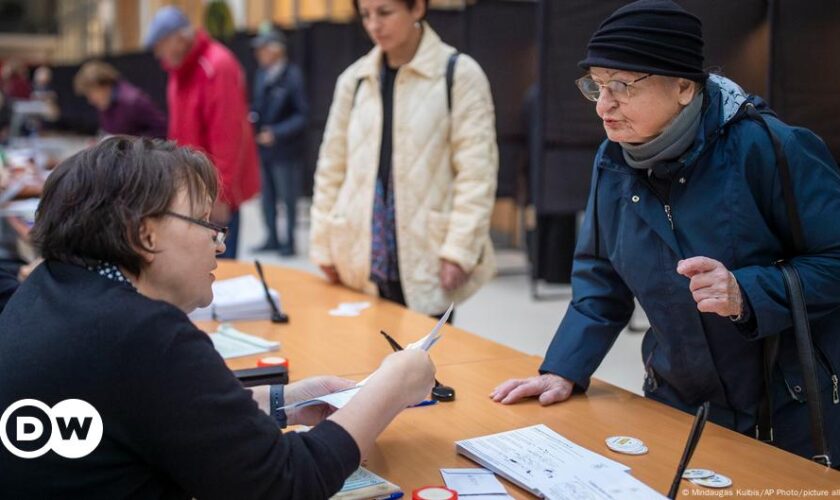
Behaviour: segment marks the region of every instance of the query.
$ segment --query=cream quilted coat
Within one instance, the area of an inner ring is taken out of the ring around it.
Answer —
[[[431,315],[445,310],[451,301],[459,302],[470,296],[495,273],[495,259],[489,235],[490,217],[495,197],[498,162],[494,110],[488,80],[479,65],[464,53],[458,57],[454,73],[451,114],[447,107],[445,72],[448,59],[454,49],[444,43],[427,24],[416,56],[398,71],[394,93],[392,174],[394,185],[399,267],[407,307]],[[376,295],[377,287],[369,280],[371,263],[371,224],[382,129],[382,102],[379,84],[382,54],[377,46],[342,73],[338,79],[317,164],[311,220],[310,258],[318,265],[334,265],[344,285]],[[467,283],[450,294],[444,291],[439,281],[440,258],[456,262],[471,275]]]

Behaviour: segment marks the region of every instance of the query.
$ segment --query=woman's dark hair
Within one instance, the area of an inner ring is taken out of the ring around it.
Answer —
[[[425,5],[426,11],[428,11],[429,1],[427,0],[394,0],[396,1],[405,5],[406,5],[409,10],[413,9],[417,3],[422,3]],[[357,15],[360,15],[359,0],[353,0],[353,5]],[[423,17],[425,17],[426,12]]]
[[[123,136],[114,136],[63,161],[47,179],[31,236],[33,242],[43,258],[83,264],[99,261],[105,261],[122,267],[133,274],[138,274],[146,264],[139,250],[151,251],[140,241],[140,230],[143,219],[162,215],[170,207],[180,189],[186,189],[193,211],[208,201],[214,201],[218,192],[217,170],[204,154],[188,147],[179,147],[173,142]]]

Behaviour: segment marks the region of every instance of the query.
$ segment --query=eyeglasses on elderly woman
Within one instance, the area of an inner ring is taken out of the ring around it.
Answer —
[[[625,82],[620,80],[610,80],[605,83],[598,82],[592,78],[591,73],[576,80],[575,83],[585,98],[596,103],[600,97],[603,88],[608,89],[613,97],[618,101],[624,103],[628,102],[632,96],[632,89],[635,84],[654,75],[648,74],[629,82]]]

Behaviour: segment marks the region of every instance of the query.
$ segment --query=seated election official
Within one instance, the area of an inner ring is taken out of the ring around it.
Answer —
[[[640,0],[621,7],[603,22],[591,39],[585,59],[578,64],[586,73],[576,82],[584,97],[591,100],[608,136],[595,155],[589,200],[575,253],[572,279],[573,299],[549,347],[538,376],[504,382],[490,396],[505,405],[530,396],[547,405],[568,399],[573,391],[586,391],[592,375],[632,316],[635,296],[652,323],[642,343],[646,396],[692,413],[705,401],[711,401],[710,420],[753,437],[763,428],[760,410],[771,405],[773,445],[808,458],[815,456],[802,375],[782,272],[775,263],[783,258],[795,267],[802,281],[817,360],[818,394],[807,394],[821,399],[826,438],[836,467],[840,461],[840,401],[837,378],[840,360],[840,171],[824,142],[811,131],[789,125],[776,118],[761,98],[748,94],[732,80],[704,72],[701,20],[670,0]],[[794,251],[792,226],[780,176],[780,156],[787,160],[805,247]],[[778,339],[778,356],[766,358],[771,374],[768,385],[764,382],[765,339]],[[768,129],[779,138],[781,151],[777,155]]]
[[[330,376],[310,378],[287,385],[245,389],[226,366],[206,334],[194,326],[185,314],[211,302],[216,255],[224,251],[225,229],[208,222],[219,187],[215,168],[203,154],[170,142],[115,136],[68,159],[49,177],[31,237],[45,259],[19,287],[0,317],[0,412],[24,398],[51,407],[73,398],[90,404],[102,418],[102,436],[98,446],[82,458],[68,458],[57,451],[59,444],[45,411],[40,411],[42,434],[32,422],[40,413],[31,405],[9,416],[3,434],[13,436],[0,447],[0,496],[7,498],[237,498],[326,498],[338,491],[387,424],[403,409],[425,398],[434,383],[434,367],[425,351],[405,351],[389,355],[357,396],[339,411],[324,405],[284,413],[281,406],[352,386],[352,381]],[[280,433],[288,423],[315,426],[307,432]],[[39,457],[21,458],[20,454],[43,450]]]

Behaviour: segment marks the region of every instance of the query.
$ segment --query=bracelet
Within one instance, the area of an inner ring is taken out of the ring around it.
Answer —
[[[288,419],[286,412],[282,409],[284,405],[284,385],[280,384],[270,385],[269,403],[271,416],[273,417],[281,429],[286,428]]]

